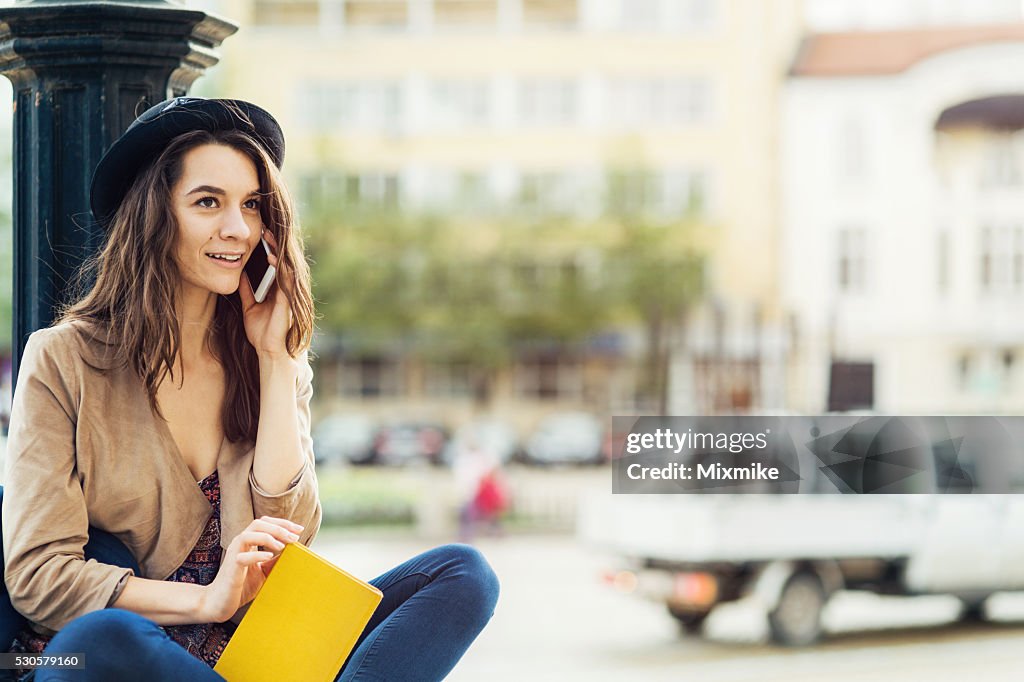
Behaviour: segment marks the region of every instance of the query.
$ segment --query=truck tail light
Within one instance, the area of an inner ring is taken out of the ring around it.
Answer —
[[[715,603],[718,596],[718,590],[717,581],[711,573],[691,572],[680,572],[675,575],[673,594],[673,601],[700,606],[707,606]]]
[[[607,585],[622,593],[631,593],[636,589],[638,581],[637,575],[633,571],[627,570],[621,570],[617,571],[605,571],[602,576],[603,582]]]

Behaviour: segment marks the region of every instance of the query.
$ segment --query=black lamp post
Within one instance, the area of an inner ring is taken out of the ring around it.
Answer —
[[[14,383],[25,342],[32,331],[48,325],[54,318],[57,306],[66,299],[80,263],[101,247],[105,236],[89,212],[88,192],[91,173],[104,151],[148,104],[186,94],[194,81],[219,60],[216,48],[238,28],[227,21],[167,0],[22,0],[0,10],[0,73],[12,80],[14,93],[13,296],[13,375]]]

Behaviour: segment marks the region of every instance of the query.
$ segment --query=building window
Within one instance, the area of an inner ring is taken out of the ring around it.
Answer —
[[[335,126],[352,122],[355,117],[356,95],[355,88],[341,84],[305,84],[298,96],[300,122],[307,127],[324,130],[330,130]]]
[[[344,8],[344,20],[346,28],[356,30],[398,30],[405,29],[409,23],[409,0],[338,0]]]
[[[583,386],[581,366],[577,360],[557,356],[547,357],[524,360],[517,364],[515,375],[515,383],[519,396],[526,398],[548,400],[562,399],[567,400],[579,399],[582,395]]]
[[[490,193],[486,175],[480,172],[470,171],[462,171],[457,174],[455,182],[454,200],[455,208],[466,211],[475,211],[487,208],[490,203]]]
[[[647,31],[656,32],[679,31],[687,32],[707,29],[714,23],[716,0],[619,0],[618,27],[626,31]]]
[[[1020,293],[1024,287],[1024,228],[1020,225],[1004,225],[998,226],[989,225],[982,227],[980,239],[980,258],[979,269],[981,291],[988,293]]]
[[[711,83],[707,78],[689,77],[655,77],[647,78],[614,79],[608,90],[609,99],[607,109],[610,113],[613,124],[627,128],[642,128],[650,125],[673,126],[687,125],[708,121],[711,114]]]
[[[541,171],[539,172],[525,172],[521,175],[517,202],[519,207],[528,211],[545,212],[570,212],[576,207],[578,195],[573,176],[569,173],[560,171]]]
[[[650,213],[658,215],[676,217],[699,217],[705,214],[707,202],[707,177],[704,172],[696,170],[631,170],[612,172],[608,179],[607,196],[607,210],[613,213]]]
[[[971,372],[971,358],[969,353],[965,352],[960,354],[957,360],[957,371],[958,385],[961,390],[966,390],[970,384]]]
[[[300,179],[299,188],[299,199],[304,210],[317,211],[327,210],[343,202],[348,204],[349,198],[345,196],[346,180],[346,175],[338,170],[330,169],[322,169],[305,175]]]
[[[682,23],[684,29],[704,29],[710,27],[713,23],[715,18],[716,0],[677,0],[677,4],[682,3]]]
[[[428,365],[425,369],[424,386],[425,393],[430,396],[445,398],[466,398],[472,396],[472,365],[461,361]]]
[[[950,288],[950,235],[949,230],[943,229],[937,233],[936,255],[938,292],[943,295],[948,293]]]
[[[487,125],[490,110],[488,82],[480,80],[442,80],[434,83],[431,89],[431,116],[436,127],[445,130],[459,130],[468,126],[478,127]]]
[[[436,27],[443,29],[491,28],[497,25],[499,0],[434,0],[434,22]]]
[[[343,396],[350,397],[394,397],[400,394],[401,387],[400,366],[398,362],[390,358],[378,357],[367,357],[342,361],[341,370],[341,391]]]
[[[865,230],[858,228],[844,228],[838,232],[838,255],[837,274],[839,291],[843,293],[863,293],[866,289],[867,268],[866,245],[866,235]]]
[[[528,28],[571,28],[578,24],[578,0],[522,0],[522,17],[524,26]]]
[[[620,27],[626,30],[658,30],[663,19],[662,0],[622,0],[620,4],[620,16],[619,21]]]
[[[306,210],[321,211],[359,204],[395,207],[401,202],[401,187],[399,178],[396,174],[379,172],[347,173],[338,170],[326,169],[304,176],[300,181],[300,199]]]
[[[351,199],[357,198],[359,203],[382,206],[397,206],[400,201],[400,188],[398,175],[386,173],[363,173],[358,175],[351,175],[346,177],[346,196]]]
[[[1006,134],[1002,135],[993,135],[986,146],[982,167],[981,186],[988,188],[1012,188],[1019,187],[1021,183],[1020,144],[1021,137],[1016,134]]]
[[[290,27],[316,27],[319,22],[319,2],[315,0],[254,0],[252,7],[252,22],[254,26],[265,26],[277,28]]]
[[[867,160],[866,137],[863,124],[855,120],[848,120],[841,126],[838,137],[839,151],[839,176],[842,181],[856,181],[864,179],[866,175]]]
[[[676,215],[683,214],[693,217],[699,217],[705,215],[708,203],[708,178],[707,173],[697,170],[688,170],[682,171],[665,171],[663,183],[664,196],[660,208],[663,213]]]
[[[487,170],[462,170],[451,168],[431,167],[422,174],[425,181],[421,189],[423,206],[451,211],[456,213],[473,212],[490,208],[493,198]]]
[[[1012,388],[1014,367],[1016,359],[1014,349],[1006,349],[998,350],[985,348],[960,352],[956,361],[957,385],[961,391],[985,395],[992,395]]]
[[[387,133],[394,134],[399,130],[402,107],[402,95],[399,83],[391,81],[355,83],[307,83],[302,85],[297,100],[299,122],[307,128],[335,133],[339,129]]]
[[[526,126],[550,126],[569,125],[575,122],[577,118],[579,93],[577,83],[570,79],[561,78],[557,79],[532,79],[521,82],[519,90],[519,110],[521,123]]]

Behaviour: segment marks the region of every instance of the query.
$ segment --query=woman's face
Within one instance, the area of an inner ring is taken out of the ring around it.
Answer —
[[[232,294],[237,291],[245,262],[259,243],[263,227],[259,207],[259,182],[256,167],[249,157],[232,147],[216,144],[206,144],[192,149],[184,155],[181,177],[172,189],[172,208],[179,230],[175,259],[183,280],[180,285],[186,295],[190,288],[198,293]]]

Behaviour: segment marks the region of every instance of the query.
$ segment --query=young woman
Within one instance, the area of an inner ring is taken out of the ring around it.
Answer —
[[[9,646],[14,652],[85,653],[85,670],[37,670],[35,680],[217,680],[212,668],[282,549],[290,542],[311,543],[322,521],[309,426],[312,373],[307,358],[314,318],[309,272],[281,174],[285,143],[278,123],[263,109],[242,101],[176,97],[144,112],[104,156],[94,173],[91,200],[94,216],[107,230],[107,242],[93,264],[96,282],[82,299],[63,310],[55,325],[31,334],[24,352],[13,403],[2,515],[5,582],[14,607],[30,621]],[[450,671],[492,615],[498,592],[498,579],[478,551],[465,545],[445,545],[418,556],[372,581],[385,596],[339,675],[338,680],[438,680]],[[128,547],[142,574],[90,557],[83,551],[92,528],[110,532]],[[278,278],[260,304],[242,268],[263,238]]]

